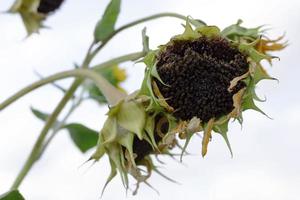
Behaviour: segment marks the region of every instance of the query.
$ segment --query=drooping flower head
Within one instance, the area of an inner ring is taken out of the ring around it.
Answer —
[[[38,32],[41,27],[43,27],[42,23],[46,18],[49,14],[55,11],[60,7],[64,0],[16,0],[15,2],[10,9],[9,12],[14,13],[19,13],[23,21],[27,31],[27,34],[30,35],[33,33]]]
[[[215,26],[210,26],[200,23],[193,23],[196,27],[192,27],[190,22],[196,22],[189,18],[186,23],[184,33],[174,37],[166,44],[161,46],[156,50],[150,51],[144,59],[146,66],[145,75],[141,89],[125,98],[116,105],[112,106],[107,114],[108,118],[99,136],[98,147],[91,159],[99,160],[104,154],[108,155],[111,166],[111,173],[108,182],[119,172],[122,178],[125,188],[128,188],[128,174],[132,175],[139,183],[143,182],[149,185],[147,181],[153,171],[159,172],[150,155],[168,155],[173,156],[172,149],[177,145],[178,138],[185,139],[185,144],[182,148],[182,157],[191,138],[196,133],[203,132],[202,155],[206,155],[212,131],[222,135],[231,151],[227,135],[229,121],[236,118],[241,124],[243,120],[242,113],[249,108],[265,114],[255,105],[255,101],[261,101],[255,92],[255,87],[258,82],[264,79],[274,79],[267,74],[260,62],[265,59],[270,62],[273,57],[268,54],[268,50],[282,50],[286,44],[279,44],[277,40],[268,40],[264,37],[260,27],[248,29],[241,26],[241,21],[222,30]],[[146,167],[146,173],[142,168]]]

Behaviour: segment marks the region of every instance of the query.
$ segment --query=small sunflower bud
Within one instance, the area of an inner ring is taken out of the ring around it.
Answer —
[[[63,0],[15,0],[14,4],[13,4],[9,10],[10,13],[16,13],[20,14],[27,32],[28,36],[32,34],[33,33],[38,33],[40,28],[44,27],[43,23],[44,21],[51,12],[53,12],[59,8],[63,2]]]

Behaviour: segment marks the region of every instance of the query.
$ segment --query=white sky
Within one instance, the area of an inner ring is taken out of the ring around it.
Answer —
[[[201,140],[194,136],[188,150],[196,155],[184,157],[184,166],[166,158],[167,165],[162,169],[167,175],[177,180],[181,185],[173,184],[154,174],[149,181],[160,192],[160,196],[143,184],[137,196],[125,195],[120,179],[116,178],[108,187],[103,200],[122,199],[166,199],[245,200],[298,200],[300,193],[300,161],[297,155],[300,151],[300,136],[298,128],[300,121],[300,108],[299,79],[300,69],[298,65],[300,42],[299,36],[300,26],[300,1],[294,0],[254,0],[250,1],[232,0],[188,0],[184,1],[174,0],[154,0],[150,1],[132,0],[124,0],[118,26],[135,19],[159,12],[170,11],[199,18],[211,24],[223,27],[236,22],[241,17],[247,26],[269,25],[274,28],[269,32],[271,36],[281,35],[285,30],[290,46],[284,51],[277,54],[281,58],[281,62],[275,61],[272,68],[268,67],[270,74],[278,78],[280,83],[265,81],[259,85],[259,94],[267,97],[267,102],[260,105],[274,120],[270,120],[259,114],[251,111],[244,113],[245,120],[242,130],[238,124],[231,124],[229,135],[234,154],[232,159],[221,136],[214,135],[207,155],[204,159],[200,156]],[[0,80],[1,102],[19,89],[38,79],[33,73],[34,69],[45,75],[72,68],[74,62],[80,63],[92,38],[93,28],[108,1],[92,0],[88,1],[72,0],[65,3],[60,11],[50,18],[46,23],[52,29],[44,29],[40,34],[23,41],[25,34],[21,21],[18,16],[0,14]],[[92,151],[82,155],[71,142],[66,132],[61,132],[49,147],[44,156],[34,167],[19,189],[28,200],[63,200],[67,199],[90,200],[99,199],[101,190],[109,173],[109,164],[105,158],[88,170],[84,167],[77,169],[89,156]],[[6,192],[20,169],[43,125],[40,121],[33,117],[29,110],[30,104],[45,111],[51,111],[61,97],[60,92],[48,86],[27,96],[0,113],[0,194]],[[124,54],[141,50],[140,32],[146,25],[152,48],[164,43],[172,36],[182,31],[181,21],[173,19],[162,19],[135,27],[117,36],[96,59],[96,63]],[[104,114],[107,108],[101,108],[92,102],[86,102],[69,121],[85,123],[92,128],[100,129],[105,119]],[[143,65],[127,63],[122,66],[128,70],[129,79],[123,86],[131,92],[139,87],[143,73]],[[1,0],[0,11],[6,10],[13,0]],[[61,83],[66,86],[71,82],[69,80]]]

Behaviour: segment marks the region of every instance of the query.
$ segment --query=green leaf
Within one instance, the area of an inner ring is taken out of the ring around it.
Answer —
[[[50,115],[51,114],[46,113],[32,107],[30,107],[32,113],[39,119],[45,122],[46,122],[48,118]],[[56,121],[52,127],[53,129],[53,127],[57,127],[60,123],[57,119]]]
[[[30,107],[32,113],[39,119],[43,121],[46,121],[47,119],[50,115],[50,114],[40,111],[39,110],[32,107]]]
[[[94,33],[95,40],[98,42],[107,39],[108,36],[114,31],[114,27],[120,11],[120,8],[121,0],[111,0],[104,13],[101,20],[97,23]]]
[[[22,196],[18,190],[15,190],[8,192],[0,196],[0,200],[24,200],[26,199]]]
[[[98,132],[87,127],[83,125],[75,123],[70,124],[66,125],[63,127],[65,128],[69,131],[71,138],[75,144],[80,150],[80,151],[84,153],[97,145],[98,136]]]

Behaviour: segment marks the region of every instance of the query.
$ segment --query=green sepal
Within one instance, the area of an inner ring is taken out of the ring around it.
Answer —
[[[32,13],[20,11],[20,13],[21,17],[26,29],[27,33],[28,37],[29,36],[34,33],[38,33],[40,28],[44,27],[42,23],[42,22],[45,18],[45,17],[41,15],[36,13]]]
[[[229,26],[222,30],[221,34],[222,36],[233,40],[237,37],[249,37],[255,40],[255,39],[259,37],[260,30],[262,26],[261,26],[254,28],[246,28],[242,26],[239,25],[241,25],[243,21],[240,18],[237,23]]]
[[[118,138],[118,143],[125,147],[128,151],[130,158],[130,160],[134,167],[136,167],[134,155],[133,150],[133,146],[134,134],[129,132],[119,130],[120,135],[119,133]]]
[[[109,158],[113,161],[121,176],[121,179],[123,184],[125,188],[128,188],[128,179],[127,174],[123,166],[121,158],[123,154],[121,147],[121,146],[116,143],[112,143],[106,148],[107,150],[108,155],[109,153]]]
[[[107,144],[108,143],[114,142],[116,140],[118,133],[118,126],[117,122],[116,117],[108,117],[100,133],[102,136],[102,137],[104,140],[102,144],[103,145]]]
[[[147,36],[146,32],[146,28],[147,27],[143,28],[142,33],[142,40],[143,48],[143,52],[148,52],[150,51],[149,42],[149,36]]]
[[[29,36],[33,33],[38,33],[39,29],[43,27],[42,21],[44,21],[46,17],[46,15],[38,13],[37,10],[38,7],[40,3],[40,0],[16,0],[15,2],[9,10],[8,12],[13,13],[19,13],[25,26],[27,33],[28,37]]]
[[[100,133],[102,132],[100,132],[97,144],[96,150],[89,159],[89,160],[93,160],[97,161],[101,159],[106,152],[105,148],[103,144],[103,135]]]
[[[106,182],[104,186],[103,187],[101,194],[101,198],[102,197],[107,186],[111,181],[117,174],[116,166],[113,161],[113,160],[109,158],[109,159],[111,170],[109,177],[108,177]]]
[[[257,64],[254,69],[254,73],[252,75],[255,86],[259,81],[266,79],[264,80],[277,80],[277,79],[272,77],[269,75],[268,74],[263,68],[260,64]]]
[[[120,109],[120,107],[124,101],[125,100],[121,100],[118,104],[111,107],[110,108],[106,115],[111,116],[116,116]]]
[[[269,60],[273,57],[271,57],[269,56],[261,53],[256,50],[252,45],[253,44],[250,44],[240,43],[238,47],[240,51],[246,53],[254,62],[258,63],[262,60],[264,59]]]
[[[218,122],[215,123],[213,127],[213,131],[220,134],[223,138],[224,139],[229,150],[232,157],[233,157],[233,153],[230,143],[228,139],[228,134],[227,136],[228,130],[228,126],[230,119],[225,119],[225,121],[222,120],[224,119],[220,119],[219,121],[223,122],[219,124]]]
[[[122,103],[121,103],[119,112],[117,114],[117,120],[119,125],[124,128],[133,133],[137,135],[140,140],[144,139],[143,138],[143,130],[145,125],[146,119],[146,113],[143,106],[133,101],[126,101]]]
[[[120,145],[120,147],[119,154],[121,162],[122,168],[123,169],[122,173],[120,172],[122,180],[123,186],[125,187],[126,191],[126,193],[129,187],[128,173],[127,168],[125,161],[126,160],[124,156],[123,150],[122,149]]]
[[[256,84],[253,78],[254,77],[248,76],[250,77],[246,77],[248,78],[243,81],[246,83],[247,87],[246,91],[244,95],[244,98],[248,96],[249,95],[251,95],[254,100],[261,102],[265,102],[266,100],[267,99],[262,99],[257,95],[255,90]]]
[[[246,95],[244,99],[243,97],[242,106],[242,110],[244,111],[250,109],[254,110],[261,113],[262,114],[269,118],[271,118],[257,106],[256,105],[254,101],[254,99],[252,95],[248,95],[247,97]]]
[[[146,65],[147,66],[146,69],[144,79],[142,83],[141,89],[139,92],[140,97],[142,95],[148,96],[150,98],[150,102],[149,105],[146,109],[146,111],[154,110],[158,111],[162,111],[163,110],[159,103],[159,102],[154,93],[152,89],[152,85],[151,80],[152,82],[152,77],[151,73],[152,71],[152,67],[154,66],[156,55],[156,51],[150,51],[145,57],[143,61]]]
[[[201,34],[202,35],[210,38],[211,37],[215,37],[220,35],[220,29],[216,26],[204,26],[197,28],[195,31]]]
[[[193,135],[193,133],[187,132],[186,131],[186,136],[184,146],[182,148],[180,156],[180,162],[182,162],[182,160],[183,156],[186,151],[186,149],[189,143],[191,138]]]
[[[167,117],[168,121],[168,125],[169,127],[168,132],[170,132],[174,129],[176,129],[174,128],[178,125],[178,121],[177,120],[173,115],[169,114],[166,113],[165,116]]]
[[[148,135],[152,145],[154,146],[154,148],[158,150],[158,148],[157,143],[156,143],[154,134],[155,130],[154,131],[155,127],[155,120],[156,114],[151,115],[153,116],[147,116],[147,117],[145,125],[145,130],[147,134]]]
[[[171,39],[174,40],[189,40],[199,38],[201,36],[198,32],[194,31],[190,23],[190,19],[188,18],[187,18],[185,26],[185,29],[183,33],[174,37],[174,38]]]
[[[153,76],[155,78],[161,83],[166,86],[169,86],[163,82],[159,74],[158,75],[156,64],[154,64],[151,68],[151,74],[150,72],[151,76]]]
[[[192,25],[196,28],[199,28],[207,25],[205,22],[199,19],[194,19],[190,17],[189,16],[189,20]]]

